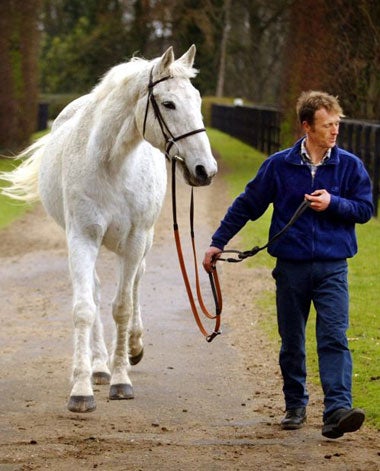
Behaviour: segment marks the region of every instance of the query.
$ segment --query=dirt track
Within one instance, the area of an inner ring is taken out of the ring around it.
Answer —
[[[257,269],[247,270],[244,264],[223,267],[222,282],[224,300],[223,335],[208,345],[197,330],[190,313],[175,254],[170,219],[170,203],[168,199],[157,227],[154,247],[149,257],[142,289],[142,307],[145,324],[145,358],[131,372],[136,398],[130,401],[108,401],[108,386],[96,386],[97,411],[79,416],[67,411],[72,348],[71,293],[67,270],[65,242],[61,231],[45,215],[40,206],[2,232],[0,252],[1,299],[0,310],[1,385],[0,394],[0,471],[49,469],[55,471],[98,470],[280,470],[380,470],[379,433],[368,428],[334,441],[324,439],[320,433],[322,402],[319,388],[312,387],[307,426],[298,431],[282,431],[278,425],[283,413],[281,381],[277,364],[277,346],[267,341],[258,326],[260,314],[252,303],[261,287],[272,283],[269,272]],[[197,237],[200,257],[227,204],[221,181],[196,192]],[[103,251],[99,266],[103,297],[103,317],[109,341],[112,330],[110,307],[115,285],[114,262],[111,254]],[[187,214],[188,191],[180,190],[180,210]],[[187,238],[187,220],[180,218],[183,236]]]

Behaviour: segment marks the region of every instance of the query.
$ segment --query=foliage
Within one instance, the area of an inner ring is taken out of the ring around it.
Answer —
[[[124,23],[121,2],[115,0],[104,2],[91,1],[87,2],[75,2],[66,0],[59,2],[46,0],[44,4],[44,18],[47,24],[43,38],[41,68],[41,86],[44,92],[52,93],[87,92],[93,87],[101,76],[112,66],[126,59],[128,48],[128,39]]]
[[[359,253],[349,261],[350,306],[351,314],[351,323],[348,333],[354,364],[353,388],[354,404],[365,409],[370,423],[380,430],[380,412],[378,406],[378,399],[380,395],[380,365],[378,361],[380,354],[380,336],[378,294],[378,257],[373,255],[380,253],[380,220],[372,219],[369,223],[357,226]],[[207,129],[213,149],[217,151],[220,167],[225,171],[231,199],[242,191],[249,178],[253,177],[265,156],[241,142],[213,129]],[[274,291],[270,290],[262,293],[253,300],[263,314],[261,320],[261,325],[273,343],[278,345]],[[249,248],[253,245],[266,243],[270,217],[270,210],[257,221],[246,226],[240,234],[240,241],[244,248]],[[308,322],[307,335],[308,368],[309,380],[319,384],[318,365],[315,340],[315,312],[312,311]],[[270,268],[274,265],[273,258],[262,252],[245,264]]]

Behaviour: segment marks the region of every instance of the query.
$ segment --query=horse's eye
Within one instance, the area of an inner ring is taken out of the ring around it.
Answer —
[[[172,110],[176,109],[176,107],[174,103],[175,102],[169,101],[165,101],[162,103],[165,108],[172,109]]]

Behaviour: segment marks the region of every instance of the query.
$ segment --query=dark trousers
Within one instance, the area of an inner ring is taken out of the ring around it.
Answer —
[[[306,367],[305,330],[312,301],[316,310],[316,335],[320,377],[324,394],[324,419],[337,408],[352,408],[351,386],[352,382],[352,361],[346,334],[349,322],[348,303],[347,260],[308,262],[297,262],[278,260],[272,276],[276,279],[276,298],[279,334],[281,338],[281,346],[279,360],[284,383],[283,388],[286,410],[307,405],[309,397],[306,386]]]

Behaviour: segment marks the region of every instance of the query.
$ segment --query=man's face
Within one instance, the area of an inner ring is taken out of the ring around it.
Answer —
[[[339,133],[340,116],[334,112],[328,112],[324,107],[315,112],[314,117],[314,123],[311,125],[304,121],[304,129],[307,134],[308,142],[312,145],[326,150],[335,146],[337,137]]]

